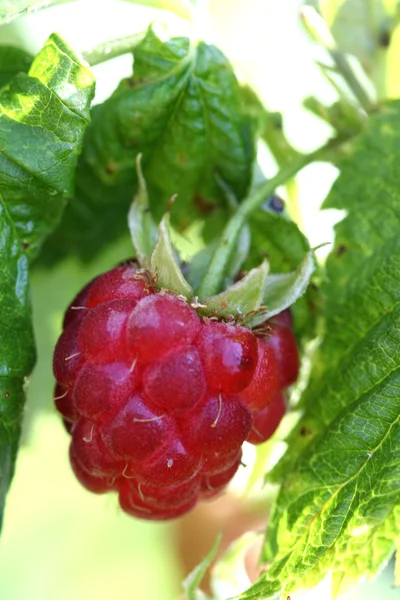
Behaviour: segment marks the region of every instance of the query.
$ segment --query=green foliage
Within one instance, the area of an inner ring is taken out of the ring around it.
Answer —
[[[19,48],[11,46],[0,46],[0,88],[2,87],[11,80],[13,76],[21,72],[28,72],[32,62],[32,58],[30,54]]]
[[[89,119],[89,107],[94,91],[93,77],[90,71],[58,36],[52,35],[30,68],[29,75],[22,73],[13,78],[1,91],[0,104],[0,192],[26,252],[31,257],[36,255],[43,240],[58,222],[66,203],[65,198],[73,194],[73,174],[82,145],[82,138]]]
[[[400,241],[398,236],[400,217],[400,182],[397,164],[399,157],[397,139],[400,122],[400,102],[393,102],[372,118],[367,132],[358,138],[326,203],[326,207],[346,208],[348,215],[338,226],[335,246],[327,262],[327,274],[323,287],[325,298],[325,335],[315,358],[311,380],[302,400],[304,415],[289,439],[289,450],[275,471],[282,485],[270,522],[263,557],[271,563],[268,570],[242,598],[270,597],[281,589],[285,592],[314,585],[332,569],[334,594],[340,594],[361,577],[375,575],[395,549],[395,541],[400,535],[398,506],[400,502],[400,473],[399,468],[400,424],[399,368],[400,364]]]
[[[29,299],[28,282],[28,268],[27,261],[12,220],[7,210],[4,200],[0,197],[0,275],[1,279],[0,298],[1,315],[0,320],[0,410],[1,414],[0,427],[0,521],[2,520],[6,493],[13,474],[19,436],[24,400],[23,384],[24,378],[32,369],[34,362],[34,346]]]
[[[307,239],[301,232],[296,224],[283,214],[278,214],[270,210],[264,209],[260,209],[255,211],[250,220],[251,232],[251,245],[248,259],[245,263],[245,268],[251,268],[260,262],[263,257],[267,256],[270,262],[271,268],[271,272],[275,273],[291,271],[295,269],[306,253],[309,249],[309,245]]]
[[[135,67],[133,77],[122,81],[112,96],[101,105],[94,107],[77,173],[76,197],[67,209],[62,229],[55,233],[44,259],[53,262],[58,256],[74,251],[84,257],[92,256],[108,239],[113,239],[124,229],[127,210],[137,186],[137,176],[134,166],[138,153],[142,153],[143,173],[147,184],[152,212],[156,220],[160,220],[172,195],[179,193],[172,212],[172,223],[182,230],[196,218],[206,216],[206,227],[210,234],[220,227],[229,212],[224,192],[216,175],[229,187],[238,199],[244,198],[249,186],[254,152],[248,117],[242,114],[238,85],[229,62],[217,48],[201,42],[193,48],[187,38],[174,38],[163,43],[151,28],[134,51]]]
[[[204,558],[200,564],[196,566],[194,570],[189,574],[183,583],[185,594],[185,600],[206,600],[206,595],[198,588],[201,582],[204,577],[207,570],[209,568],[216,556],[222,539],[222,534],[219,534],[209,552]]]
[[[1,277],[0,300],[0,415],[0,512],[2,517],[5,495],[12,476],[19,437],[24,399],[23,383],[34,365],[34,344],[31,320],[28,274],[28,259],[34,257],[45,237],[57,224],[65,203],[64,197],[72,191],[73,174],[89,115],[89,107],[94,91],[93,79],[89,69],[58,35],[52,35],[34,61],[28,74],[17,74],[0,92],[0,271]]]

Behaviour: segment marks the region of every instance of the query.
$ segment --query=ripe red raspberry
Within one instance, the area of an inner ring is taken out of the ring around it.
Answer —
[[[254,376],[251,382],[242,393],[243,399],[251,409],[259,409],[265,407],[268,403],[274,397],[280,386],[280,375],[277,360],[272,346],[267,344],[264,340],[258,338],[258,354],[259,358]]]
[[[298,377],[300,360],[296,340],[292,331],[291,327],[287,325],[288,321],[287,317],[277,319],[272,323],[270,333],[266,343],[273,349],[280,373],[280,382],[282,387],[285,388],[294,383]]]
[[[253,425],[247,440],[251,444],[257,445],[262,443],[269,439],[275,432],[286,411],[286,403],[285,398],[282,392],[278,392],[269,405],[253,413]]]
[[[271,435],[283,413],[278,400],[281,388],[294,378],[293,358],[287,341],[290,323],[285,316],[274,323],[267,341],[257,338],[248,328],[201,317],[186,300],[156,289],[150,274],[129,262],[96,278],[79,293],[66,312],[63,331],[55,349],[53,366],[56,379],[55,403],[71,436],[70,459],[74,473],[83,486],[95,493],[118,492],[120,504],[124,511],[139,518],[161,520],[178,517],[194,507],[198,500],[214,497],[226,487],[240,465],[243,441],[258,443]],[[284,361],[289,361],[289,374],[285,370]]]

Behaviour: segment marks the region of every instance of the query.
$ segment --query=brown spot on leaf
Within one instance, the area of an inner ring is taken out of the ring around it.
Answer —
[[[112,175],[116,172],[118,167],[117,167],[116,163],[111,162],[109,163],[108,163],[105,169],[106,174],[111,176]]]
[[[348,251],[348,247],[346,245],[342,244],[340,244],[336,249],[336,256],[338,256],[339,257],[343,255]]]
[[[210,202],[200,196],[196,194],[194,197],[194,203],[200,212],[204,214],[207,214],[213,211],[214,207]]]
[[[300,435],[304,437],[308,436],[312,434],[312,430],[307,427],[303,425],[300,430]]]
[[[379,35],[378,39],[378,43],[380,47],[385,48],[389,47],[391,39],[391,36],[389,31],[387,30],[383,30]]]

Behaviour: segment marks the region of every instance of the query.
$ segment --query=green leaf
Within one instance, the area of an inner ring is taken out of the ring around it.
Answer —
[[[259,267],[253,269],[242,279],[219,294],[206,299],[200,299],[206,308],[200,308],[199,313],[210,315],[216,314],[220,317],[225,317],[232,316],[240,320],[250,313],[256,313],[260,310],[267,278],[269,267],[268,262],[264,261]],[[264,314],[263,310],[260,314]]]
[[[245,263],[243,268],[252,268],[267,256],[271,266],[271,272],[289,272],[295,269],[303,258],[309,249],[309,245],[306,237],[302,234],[297,225],[284,214],[279,214],[272,211],[272,210],[260,209],[253,214],[250,220],[251,236],[251,243],[249,257]]]
[[[169,216],[168,214],[163,217],[159,227],[159,236],[151,258],[151,270],[156,279],[156,284],[159,289],[164,289],[172,291],[189,299],[192,295],[192,289],[185,279],[182,272],[177,258],[171,242],[169,228]]]
[[[117,90],[105,103],[94,108],[77,174],[77,188],[76,199],[67,209],[63,226],[56,234],[47,250],[48,261],[62,253],[93,254],[109,240],[118,235],[123,229],[129,204],[137,188],[137,178],[134,166],[137,154],[142,153],[143,174],[146,180],[152,212],[156,221],[160,220],[167,208],[170,197],[177,194],[172,217],[173,225],[182,230],[196,219],[206,217],[206,230],[218,227],[229,211],[224,192],[218,182],[217,174],[240,200],[245,195],[250,183],[254,150],[247,117],[242,115],[237,81],[229,63],[222,53],[213,46],[200,42],[197,47],[191,47],[188,38],[174,38],[163,43],[151,29],[134,51],[135,66],[133,77],[122,81]],[[90,229],[94,226],[97,234],[92,236]]]
[[[1,417],[0,422],[0,526],[3,516],[5,498],[13,473],[21,425],[24,401],[23,382],[33,367],[35,355],[28,287],[28,265],[15,227],[2,197],[0,195],[0,276],[1,280],[0,293],[0,410]]]
[[[94,93],[94,79],[88,67],[59,36],[54,34],[47,41],[44,47],[32,63],[29,74],[21,73],[14,77],[0,92],[0,194],[25,250],[29,257],[34,257],[44,238],[57,224],[65,204],[64,197],[72,194],[74,171],[82,145],[83,135],[89,120],[90,103]]]
[[[158,235],[156,226],[150,212],[148,195],[146,183],[141,168],[141,155],[139,154],[136,161],[138,180],[138,191],[128,215],[128,223],[133,244],[136,251],[136,255],[140,264],[144,267],[149,260],[156,245]]]
[[[75,167],[89,113],[89,107],[93,92],[93,79],[87,67],[58,36],[52,35],[34,61],[28,74],[17,74],[0,92],[0,341],[0,519],[2,518],[6,493],[12,477],[20,433],[24,400],[24,383],[33,366],[35,356],[29,293],[28,270],[28,257],[33,257],[46,235],[55,227],[65,203],[63,197],[71,188]]]
[[[24,247],[30,257],[35,256],[46,235],[52,231],[59,220],[66,203],[65,198],[72,195],[74,170],[82,147],[82,138],[89,120],[89,109],[94,90],[94,80],[90,70],[59,36],[53,34],[33,62],[28,74],[23,73],[16,76],[0,91],[0,190]]]
[[[0,46],[0,88],[2,87],[11,80],[13,76],[21,72],[28,72],[32,62],[32,56],[23,50],[19,48],[11,46]]]
[[[214,543],[210,551],[203,560],[186,578],[183,583],[185,595],[185,600],[202,600],[205,598],[205,594],[198,589],[201,582],[208,568],[209,568],[216,556],[222,539],[222,534],[220,533],[216,538]]]
[[[400,534],[399,506],[400,502],[400,256],[400,176],[397,166],[400,159],[398,136],[400,125],[400,102],[392,102],[371,118],[368,130],[356,142],[326,203],[329,207],[346,208],[347,216],[337,227],[335,247],[327,261],[327,276],[323,286],[326,303],[324,307],[324,337],[315,357],[311,379],[302,399],[303,416],[288,440],[289,448],[275,472],[275,477],[280,476],[282,485],[270,522],[263,557],[271,563],[268,570],[242,598],[270,597],[281,590],[286,593],[317,584],[329,571],[333,572],[332,593],[339,595],[364,576],[373,577],[392,554]]]

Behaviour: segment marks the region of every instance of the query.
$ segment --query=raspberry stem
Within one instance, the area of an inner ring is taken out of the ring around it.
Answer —
[[[252,213],[260,207],[267,197],[271,195],[278,187],[284,184],[310,163],[317,161],[329,162],[342,157],[344,140],[336,138],[329,141],[328,143],[307,155],[302,155],[281,170],[272,178],[261,184],[255,192],[243,200],[236,212],[228,222],[217,245],[205,276],[197,292],[200,301],[215,295],[220,292],[226,269],[236,245],[240,232]]]
[[[98,45],[82,53],[87,62],[92,66],[97,65],[119,56],[126,54],[131,53],[135,48],[143,39],[145,35],[145,32],[135,34],[115,39]]]

